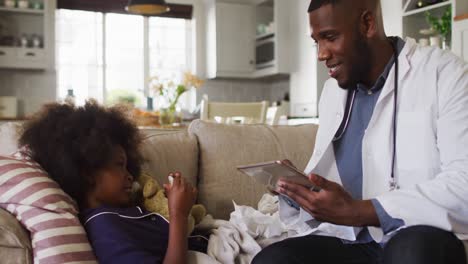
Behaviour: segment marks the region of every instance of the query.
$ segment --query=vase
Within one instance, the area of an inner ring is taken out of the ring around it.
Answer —
[[[181,112],[179,108],[165,108],[160,110],[160,116],[159,121],[161,126],[180,126],[182,122],[182,117]]]
[[[435,46],[440,48],[441,47],[440,42],[441,44],[441,40],[440,36],[431,36],[430,39],[430,44],[431,46]]]
[[[442,35],[442,49],[445,50],[450,50],[450,38],[448,37],[443,37]]]

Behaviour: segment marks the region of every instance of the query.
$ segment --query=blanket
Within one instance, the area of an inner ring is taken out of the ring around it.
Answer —
[[[360,230],[357,228],[330,224],[317,221],[302,209],[298,210],[290,206],[282,197],[265,194],[258,204],[258,210],[248,206],[243,206],[237,205],[233,200],[234,210],[231,214],[229,221],[213,219],[209,214],[196,228],[211,233],[208,246],[208,255],[219,262],[225,264],[246,264],[250,263],[257,253],[263,248],[273,243],[292,237],[304,236],[311,234],[327,236],[332,236],[352,241],[356,239],[356,235]]]
[[[208,214],[196,228],[200,230],[208,231],[211,234],[208,245],[208,255],[217,261],[224,264],[249,264],[258,252],[263,248],[273,243],[288,237],[289,235],[280,221],[278,210],[278,199],[274,196],[267,194],[261,198],[258,206],[259,210],[246,206],[240,206],[233,202],[235,210],[231,214],[229,221],[214,219]]]

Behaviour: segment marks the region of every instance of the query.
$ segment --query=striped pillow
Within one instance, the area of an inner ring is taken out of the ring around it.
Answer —
[[[95,257],[84,230],[77,216],[78,212],[75,202],[66,194],[62,191],[58,184],[51,179],[41,168],[38,164],[31,161],[17,159],[10,157],[0,156],[0,207],[8,211],[16,217],[31,234],[34,263],[97,263]]]

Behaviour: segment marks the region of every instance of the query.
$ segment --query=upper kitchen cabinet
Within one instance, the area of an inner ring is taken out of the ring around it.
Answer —
[[[36,1],[22,0],[16,1],[10,0],[5,1],[0,1],[0,68],[21,69],[42,69],[53,68],[54,40],[54,21],[55,1],[51,0],[34,0]]]
[[[225,0],[207,0],[207,78],[257,78],[280,74],[290,74],[290,51],[289,47],[290,37],[290,20],[291,14],[289,1],[279,0],[257,0],[237,2]]]
[[[291,51],[290,47],[291,35],[291,2],[282,0],[254,0],[255,14],[255,27],[256,31],[255,44],[255,71],[253,74],[254,77],[263,77],[278,74],[290,74],[290,63]]]
[[[207,78],[225,77],[230,78],[250,78],[255,68],[254,47],[254,39],[255,35],[254,26],[254,10],[252,5],[246,4],[229,3],[211,1],[207,3]]]

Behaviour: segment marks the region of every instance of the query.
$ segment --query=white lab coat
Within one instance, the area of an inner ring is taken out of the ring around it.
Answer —
[[[395,176],[402,189],[389,192],[393,142],[392,136],[393,130],[394,66],[391,70],[375,107],[374,112],[364,136],[362,146],[363,180],[363,199],[376,198],[390,216],[404,220],[406,226],[421,225],[429,225],[453,232],[461,239],[468,240],[468,65],[453,54],[431,47],[420,47],[413,39],[408,39],[399,56],[399,77]],[[340,88],[333,78],[326,82],[319,106],[320,114],[320,123],[313,155],[305,171],[307,173],[313,172],[341,184],[334,154],[332,139],[341,123],[344,113],[347,92]],[[377,241],[387,238],[380,228],[369,228],[372,237]]]

